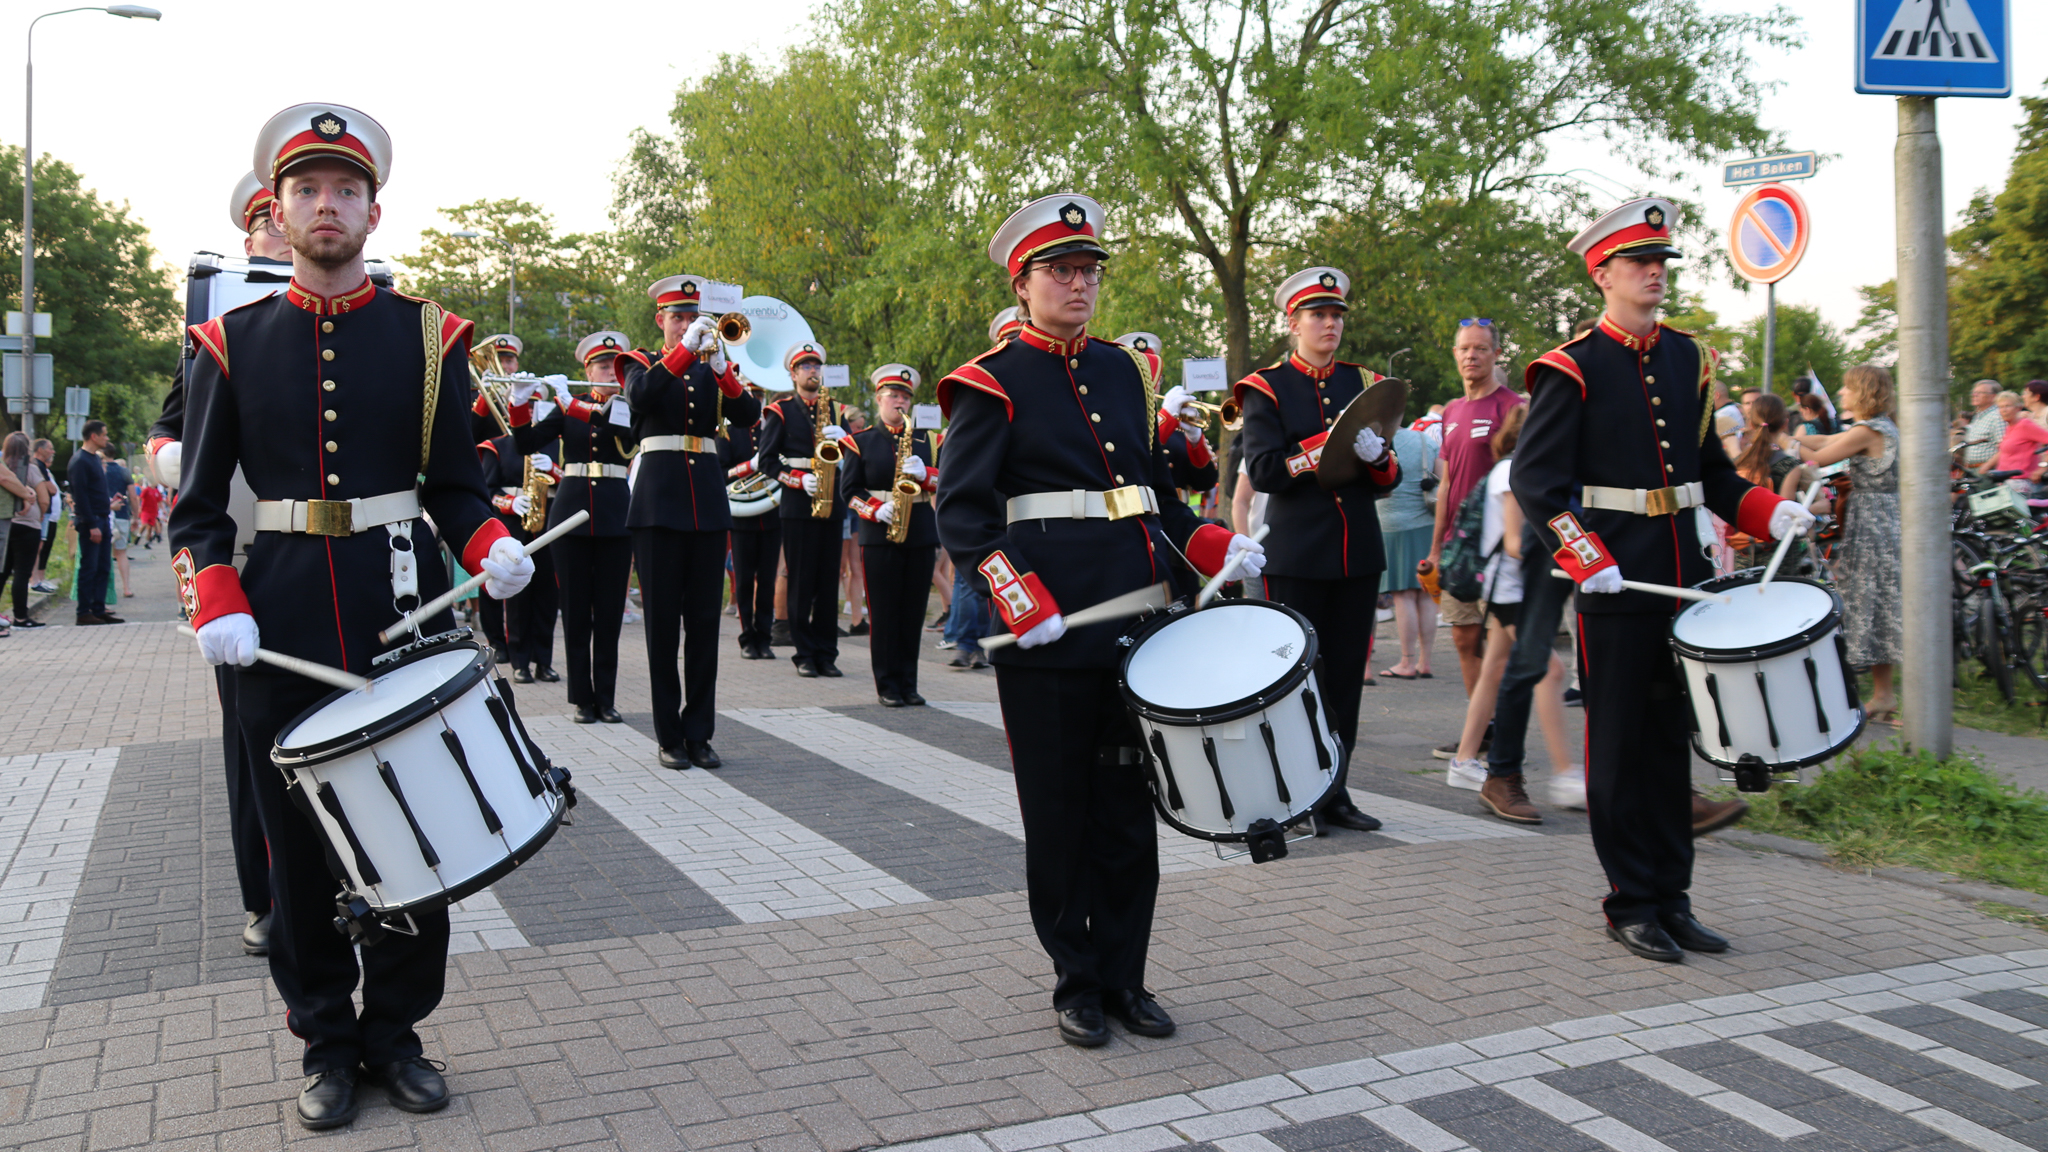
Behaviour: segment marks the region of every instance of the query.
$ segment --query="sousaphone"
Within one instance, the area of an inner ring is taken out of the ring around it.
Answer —
[[[751,331],[745,342],[729,347],[729,357],[746,381],[771,391],[790,391],[794,386],[782,362],[782,355],[794,344],[817,341],[811,327],[792,305],[769,296],[750,296],[741,300],[738,311],[749,323]]]

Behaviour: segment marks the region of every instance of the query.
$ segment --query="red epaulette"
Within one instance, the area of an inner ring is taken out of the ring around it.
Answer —
[[[222,315],[187,329],[197,344],[206,349],[216,361],[224,378],[229,375],[229,363]]]
[[[937,398],[944,415],[951,417],[952,385],[957,383],[994,396],[1003,401],[1007,418],[1014,420],[1014,404],[996,378],[981,366],[981,362],[1002,349],[998,346],[956,369],[940,380],[936,386]]]
[[[1585,395],[1586,386],[1583,374],[1576,362],[1566,349],[1589,338],[1595,328],[1589,330],[1532,360],[1525,370],[1525,391],[1532,395],[1539,370],[1545,367],[1554,369],[1568,376],[1578,384],[1582,400]]]

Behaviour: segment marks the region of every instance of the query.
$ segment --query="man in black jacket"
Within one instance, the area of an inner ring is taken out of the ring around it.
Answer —
[[[823,516],[813,516],[813,499],[820,481],[813,467],[819,444],[844,440],[844,407],[831,400],[822,384],[823,348],[807,340],[787,350],[783,362],[795,385],[794,392],[767,406],[762,419],[760,457],[762,468],[772,468],[785,487],[779,508],[789,584],[788,603],[796,673],[803,677],[841,677],[836,665],[839,574],[845,501],[836,484],[825,492]]]
[[[67,482],[73,504],[74,525],[78,533],[77,566],[77,625],[121,624],[122,620],[108,613],[106,605],[111,541],[111,508],[104,463],[100,454],[109,441],[104,421],[88,420],[83,428],[84,438],[71,457],[67,467]]]
[[[921,378],[912,366],[892,362],[871,374],[879,413],[876,424],[844,441],[851,454],[840,466],[840,493],[861,522],[857,527],[866,596],[873,625],[870,637],[871,661],[880,703],[891,707],[923,705],[926,701],[917,691],[917,667],[920,636],[927,608],[938,541],[936,522],[927,497],[937,488],[938,472],[931,434],[911,427],[910,405]],[[895,490],[899,477],[916,490],[908,496],[907,521],[898,529]],[[906,435],[910,440],[899,472],[897,460]]]

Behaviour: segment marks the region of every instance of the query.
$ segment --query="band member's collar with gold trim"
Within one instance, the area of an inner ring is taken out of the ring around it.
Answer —
[[[1289,361],[1294,368],[1307,375],[1312,379],[1319,381],[1329,379],[1338,363],[1333,356],[1329,364],[1319,367],[1313,366],[1298,354],[1290,352]]]
[[[376,287],[367,277],[357,289],[329,298],[324,298],[305,289],[294,279],[287,285],[286,297],[294,306],[316,315],[337,315],[359,309],[375,297]]]
[[[1018,340],[1038,350],[1062,357],[1076,355],[1087,346],[1089,338],[1085,328],[1071,340],[1063,341],[1056,339],[1027,323],[1017,335]]]
[[[1617,324],[1603,313],[1597,326],[1603,333],[1632,351],[1647,352],[1655,347],[1661,335],[1662,324],[1655,324],[1647,337],[1639,337]]]

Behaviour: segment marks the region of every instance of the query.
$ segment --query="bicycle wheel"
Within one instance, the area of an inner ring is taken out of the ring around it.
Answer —
[[[2048,670],[2044,670],[2044,656],[2048,656],[2048,601],[2040,588],[2020,586],[2013,589],[2010,599],[2013,643],[2008,653],[2009,661],[2038,689],[2048,690]]]
[[[1998,585],[1994,583],[1990,595],[1985,628],[1985,649],[1982,654],[1984,664],[1997,686],[2003,699],[2009,704],[2016,701],[2013,673],[2014,651],[2017,644],[2010,606]]]
[[[1985,625],[1988,615],[1988,582],[1980,570],[1990,553],[1990,547],[1964,535],[1952,536],[1951,549],[1952,598],[1955,616],[1952,638],[1958,664],[1972,656],[1989,663],[1985,651]]]

